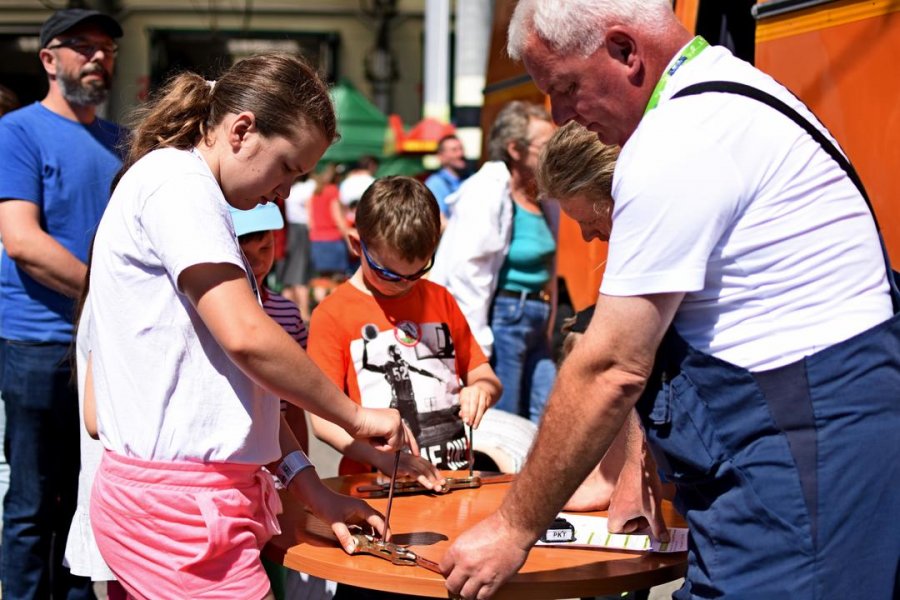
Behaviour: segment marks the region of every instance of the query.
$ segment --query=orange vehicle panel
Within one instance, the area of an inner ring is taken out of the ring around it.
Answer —
[[[673,10],[676,16],[683,25],[690,31],[694,31],[696,26],[699,9],[700,0],[676,0],[673,6]]]
[[[834,135],[856,168],[867,189],[881,227],[894,267],[900,265],[900,168],[900,80],[897,61],[900,56],[900,1],[864,1],[828,3],[816,8],[760,20],[757,29],[756,64],[784,84],[807,103]]]

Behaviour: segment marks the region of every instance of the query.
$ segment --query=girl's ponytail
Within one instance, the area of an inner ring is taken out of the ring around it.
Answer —
[[[254,56],[237,62],[223,73],[215,84],[194,73],[186,72],[173,76],[150,102],[136,111],[126,158],[117,180],[138,160],[155,149],[167,147],[187,149],[198,145],[227,115],[248,111],[254,113],[259,132],[265,137],[302,135],[304,127],[316,127],[329,141],[336,138],[336,121],[333,105],[326,85],[312,68],[298,56],[273,53]]]
[[[191,72],[184,72],[173,77],[167,82],[158,95],[146,105],[137,109],[134,120],[136,124],[131,131],[131,137],[123,171],[153,150],[164,147],[187,149],[197,145],[206,133],[211,110],[212,98],[215,88],[207,83],[203,77]]]

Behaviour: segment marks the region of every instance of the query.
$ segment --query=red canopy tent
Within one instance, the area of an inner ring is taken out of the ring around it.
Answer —
[[[394,114],[389,117],[389,125],[394,135],[395,141],[395,151],[399,154],[432,154],[436,152],[439,140],[445,136],[455,133],[455,127],[451,124],[443,122],[428,116],[405,132],[399,116]]]

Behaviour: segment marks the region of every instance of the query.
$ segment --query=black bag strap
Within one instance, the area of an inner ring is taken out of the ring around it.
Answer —
[[[842,168],[861,195],[869,209],[877,230],[885,262],[895,312],[900,312],[900,290],[897,285],[897,279],[900,275],[893,271],[878,221],[868,195],[856,170],[840,150],[815,126],[786,103],[772,95],[755,87],[733,81],[708,81],[691,85],[675,93],[673,99],[710,92],[730,93],[751,98],[769,106],[781,113],[806,131],[832,158]]]

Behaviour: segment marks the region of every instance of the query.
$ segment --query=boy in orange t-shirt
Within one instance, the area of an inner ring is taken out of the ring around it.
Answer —
[[[352,278],[338,287],[311,315],[308,354],[331,380],[362,406],[397,408],[419,442],[421,456],[402,454],[399,473],[414,477],[427,488],[439,488],[443,481],[437,469],[461,469],[467,464],[468,450],[464,424],[477,427],[485,411],[498,400],[502,388],[454,299],[443,286],[421,279],[431,267],[440,235],[440,214],[436,200],[423,184],[409,177],[390,177],[376,180],[362,196],[356,212],[357,229],[349,234],[349,244],[361,257],[361,265]],[[359,442],[337,426],[312,415],[313,429],[318,437],[344,454],[341,473],[369,470],[359,462],[390,474],[394,456]]]

